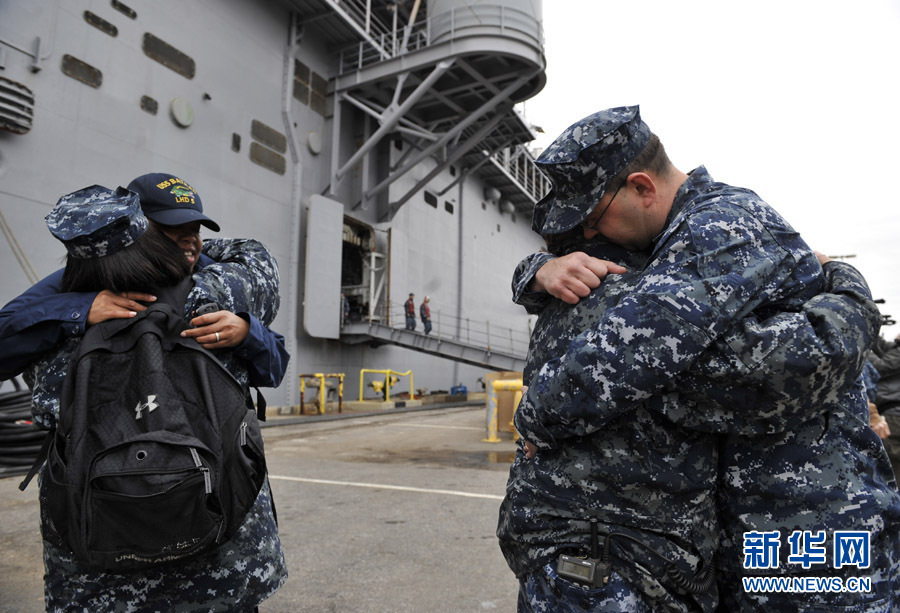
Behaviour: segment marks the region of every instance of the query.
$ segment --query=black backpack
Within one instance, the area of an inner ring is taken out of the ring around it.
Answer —
[[[40,484],[41,524],[44,538],[73,552],[77,559],[93,569],[116,571],[134,570],[181,560],[218,546],[233,536],[257,497],[266,473],[263,445],[258,419],[249,395],[213,355],[193,340],[178,336],[186,327],[182,306],[193,282],[188,278],[180,286],[160,294],[157,302],[133,318],[109,320],[89,328],[71,362],[63,385],[57,429],[48,433],[47,465]]]

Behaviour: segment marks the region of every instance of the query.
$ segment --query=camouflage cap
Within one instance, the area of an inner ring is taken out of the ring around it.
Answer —
[[[604,110],[586,117],[569,127],[546,148],[534,163],[550,178],[553,186],[552,191],[535,205],[532,228],[541,235],[559,234],[574,228],[590,214],[605,193],[609,180],[626,167],[643,149],[649,141],[651,130],[641,119],[638,106],[627,106]]]
[[[218,224],[203,214],[203,206],[198,193],[184,180],[168,173],[150,173],[136,177],[127,187],[139,195],[142,209],[147,217],[156,222],[164,225],[175,226],[196,221],[216,232],[221,229]]]
[[[138,195],[122,187],[113,190],[99,185],[93,185],[63,196],[45,218],[49,231],[65,245],[70,257],[84,259],[104,257],[131,245],[143,234],[149,223],[141,210]]]

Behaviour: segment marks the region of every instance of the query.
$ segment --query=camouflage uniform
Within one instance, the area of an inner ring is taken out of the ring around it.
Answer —
[[[720,441],[718,496],[721,539],[716,561],[722,603],[729,611],[802,610],[806,607],[859,607],[869,612],[888,611],[900,604],[900,503],[881,442],[869,426],[865,389],[860,376],[867,348],[878,332],[878,314],[862,276],[849,265],[835,262],[824,266],[827,294],[818,295],[804,307],[804,317],[787,328],[749,319],[717,341],[715,347],[667,387],[669,391],[649,404],[680,425],[725,434]],[[795,530],[826,531],[830,545],[835,530],[864,530],[870,532],[871,567],[833,569],[833,549],[829,547],[825,562],[806,569],[789,562],[788,536]],[[868,593],[765,594],[744,592],[741,576],[871,578],[872,590]],[[744,533],[777,531],[782,544],[777,569],[744,569]],[[805,341],[804,323],[815,325],[820,343]],[[846,298],[862,307],[857,314],[846,306]],[[746,326],[753,326],[764,334],[748,335]],[[826,328],[821,325],[826,318],[833,320]]]
[[[44,540],[45,596],[48,611],[249,611],[274,592],[286,581],[287,571],[274,517],[269,485],[266,480],[255,502],[235,535],[217,549],[184,561],[158,568],[124,574],[95,571],[83,567],[70,553],[48,541]],[[204,252],[219,261],[193,274],[195,286],[185,302],[185,317],[204,303],[217,302],[222,309],[255,314],[267,326],[274,319],[279,305],[277,264],[266,248],[255,240],[214,239],[204,242]],[[71,338],[30,366],[25,375],[33,391],[32,409],[36,423],[48,428],[53,426],[59,413],[59,396],[69,360],[79,343],[80,338]],[[218,351],[218,358],[246,388],[247,368],[228,351]]]
[[[715,506],[716,442],[711,436],[677,427],[642,403],[626,416],[611,421],[601,433],[568,439],[557,449],[527,461],[520,446],[511,470],[505,498],[501,506],[498,538],[509,566],[523,581],[519,610],[550,611],[576,610],[587,602],[590,611],[683,611],[712,610],[716,603],[715,589],[691,593],[677,589],[666,577],[670,562],[688,579],[711,566],[717,539]],[[525,294],[523,282],[513,289],[520,302],[529,302],[530,311],[544,303],[531,339],[523,381],[532,382],[542,364],[561,355],[579,331],[596,327],[603,315],[633,288],[646,256],[596,241],[580,249],[628,267],[628,274],[608,276],[597,290],[573,306],[543,294]],[[613,575],[602,589],[587,589],[557,576],[555,563],[559,553],[588,554],[588,519],[597,517],[601,534],[617,533],[610,543]],[[527,281],[549,256],[541,253],[527,260],[517,271],[516,279]]]
[[[860,355],[874,332],[877,312],[862,278],[852,267],[836,263],[826,266],[828,291],[805,304],[801,313],[780,314],[761,323],[749,317],[725,335],[729,339],[704,353],[691,369],[668,387],[673,390],[636,407],[627,417],[614,420],[601,433],[567,440],[562,454],[540,454],[532,462],[519,455],[512,469],[497,531],[510,566],[524,578],[524,589],[547,593],[547,584],[570,595],[593,598],[611,594],[609,587],[594,592],[557,578],[553,558],[560,552],[585,553],[588,516],[600,517],[602,530],[636,537],[671,560],[682,560],[685,571],[697,567],[695,552],[703,552],[704,567],[708,567],[717,540],[712,502],[716,477],[717,440],[700,430],[761,432],[795,426],[819,411],[825,390],[852,383]],[[563,353],[570,339],[580,331],[596,326],[603,313],[633,286],[646,256],[596,242],[578,245],[592,256],[615,260],[629,268],[627,275],[613,275],[575,307],[541,293],[527,293],[524,288],[551,254],[534,254],[522,262],[514,278],[514,298],[531,311],[544,306],[534,332],[524,375],[529,382],[542,363]],[[653,610],[709,609],[715,594],[693,594],[694,602],[668,580],[661,583],[652,577],[665,577],[666,568],[655,555],[639,548],[619,548],[613,539],[613,568],[623,575],[610,602],[639,602]],[[751,369],[744,365],[754,357],[764,360]],[[737,349],[739,361],[724,358]],[[651,574],[627,566],[636,562]],[[770,407],[764,415],[757,410],[758,405]],[[543,563],[544,572],[528,572]],[[677,426],[661,415],[683,422]],[[772,372],[792,375],[773,378]],[[678,548],[688,541],[694,548]]]
[[[510,499],[516,492],[516,476],[553,499],[557,507],[570,508],[565,497],[555,498],[557,487],[566,482],[541,467],[542,462],[570,463],[583,470],[586,456],[570,455],[570,448],[615,430],[619,420],[641,414],[641,404],[699,430],[733,432],[773,432],[786,427],[796,428],[789,434],[726,438],[723,459],[733,463],[721,470],[734,498],[754,493],[747,477],[756,477],[766,498],[749,496],[738,521],[729,515],[723,523],[726,539],[719,566],[729,568],[742,559],[733,537],[775,515],[790,529],[872,529],[874,547],[883,547],[873,565],[874,594],[845,596],[846,602],[865,603],[875,611],[896,576],[897,498],[889,494],[883,460],[872,446],[874,434],[858,427],[858,418],[830,430],[823,447],[811,447],[811,433],[822,434],[821,421],[854,415],[858,376],[865,350],[877,330],[876,311],[862,279],[833,264],[828,266],[833,283],[849,285],[850,310],[833,295],[814,299],[808,318],[792,315],[824,287],[820,266],[794,231],[752,192],[714,183],[703,169],[697,169],[679,190],[665,226],[632,292],[623,297],[534,378],[515,418],[518,431],[541,450],[530,468],[513,465]],[[527,546],[559,513],[539,504],[524,514],[536,520],[530,525],[515,517],[508,531]],[[535,227],[562,233],[584,219],[591,210],[553,217],[554,200],[536,208]],[[725,582],[729,606],[753,610],[770,599],[733,600],[742,586]],[[794,461],[825,454],[829,462],[815,479],[813,465],[793,466]],[[792,596],[779,604],[834,600],[827,595]],[[638,488],[660,482],[643,470],[630,486]],[[810,513],[824,494],[829,501],[826,514]],[[606,489],[582,480],[571,485],[606,494]],[[528,550],[530,561],[553,554],[536,547]],[[845,499],[834,496],[833,477],[840,477]],[[536,270],[547,256],[536,256],[523,264]],[[813,489],[798,491],[791,472]],[[707,477],[708,473],[692,471],[679,478]],[[524,497],[511,506],[527,510],[529,503]],[[629,346],[628,355],[616,355],[620,344]],[[797,390],[820,392],[797,398]],[[816,332],[812,345],[806,342],[808,332]],[[629,448],[612,447],[624,457]],[[821,324],[843,305],[845,310]],[[690,382],[682,390],[678,376]],[[724,505],[735,504],[725,492]],[[635,456],[645,461],[645,447]],[[794,451],[799,442],[810,448]],[[770,454],[770,443],[781,453]],[[649,501],[656,492],[643,492]],[[743,447],[733,454],[735,441]]]

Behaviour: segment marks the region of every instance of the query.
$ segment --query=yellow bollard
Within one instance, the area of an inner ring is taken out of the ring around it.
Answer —
[[[325,385],[325,379],[324,375],[320,373],[316,373],[315,375],[319,380],[319,414],[325,414],[325,402],[326,398]]]
[[[512,391],[517,392],[516,401],[516,407],[521,397],[521,391],[523,384],[522,379],[507,379],[505,380],[495,380],[488,390],[486,422],[486,438],[482,439],[482,442],[496,443],[502,441],[498,436],[498,419],[497,392],[502,391]]]
[[[524,386],[515,393],[514,398],[513,405],[514,407],[510,424],[511,429],[513,434],[513,440],[517,441],[519,437],[517,430],[515,429],[514,420],[515,413],[520,403],[526,388]]]

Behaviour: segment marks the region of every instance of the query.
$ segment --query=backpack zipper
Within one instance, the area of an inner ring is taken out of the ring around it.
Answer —
[[[204,467],[201,461],[198,453],[195,448],[191,447],[190,451],[196,465],[204,476],[205,490],[207,494],[212,494],[212,486],[209,468]]]
[[[239,431],[239,440],[241,446],[247,446],[247,434],[248,426],[247,422],[242,422]]]

